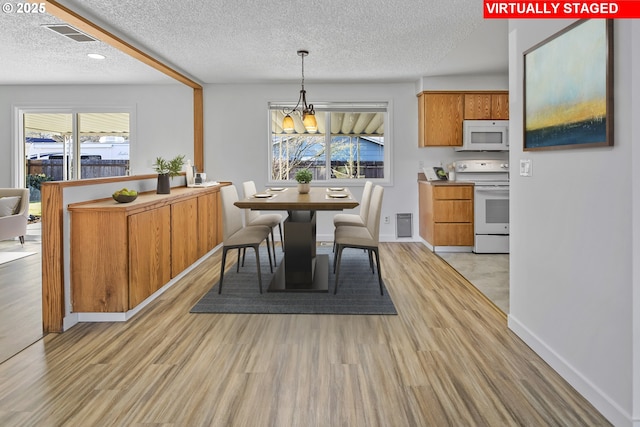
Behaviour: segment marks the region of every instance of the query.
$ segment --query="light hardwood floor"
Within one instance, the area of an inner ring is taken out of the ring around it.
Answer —
[[[29,225],[28,233],[25,238],[25,244],[21,245],[17,239],[0,241],[0,252],[35,252],[35,254],[6,263],[0,265],[0,363],[40,339],[43,334],[42,322],[41,261],[41,247],[40,224]]]
[[[5,426],[510,426],[609,426],[604,418],[507,328],[505,317],[454,270],[420,243],[381,243],[382,274],[398,311],[398,316],[189,314],[189,310],[218,278],[219,250],[129,322],[80,324],[61,334],[51,334],[0,365],[0,425]]]

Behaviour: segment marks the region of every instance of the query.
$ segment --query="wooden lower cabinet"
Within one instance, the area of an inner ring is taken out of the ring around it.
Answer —
[[[105,212],[72,213],[71,244],[71,276],[72,312],[125,312],[129,307],[129,299],[128,290],[129,276],[128,225],[126,216]]]
[[[456,184],[450,185],[442,184],[436,185],[423,181],[419,181],[419,231],[422,238],[434,247],[439,246],[474,246],[474,228],[473,185],[466,185]]]
[[[72,312],[124,312],[131,310],[220,243],[221,239],[221,217],[218,186],[204,189],[173,188],[171,195],[141,194],[133,203],[119,204],[107,199],[68,205],[71,216],[71,290]]]
[[[198,259],[198,237],[199,233],[198,212],[198,201],[196,197],[171,204],[171,278],[175,277]]]
[[[128,309],[132,309],[160,288],[171,279],[171,255],[170,244],[171,240],[170,227],[171,209],[167,206],[129,216],[128,221],[129,287],[128,285],[129,299]]]
[[[222,242],[222,215],[218,213],[220,208],[220,193],[217,192],[197,197],[198,222],[199,226],[198,245],[198,259]]]

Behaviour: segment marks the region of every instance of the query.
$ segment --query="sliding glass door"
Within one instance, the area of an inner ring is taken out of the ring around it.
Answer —
[[[36,193],[42,181],[53,180],[69,180],[128,175],[130,167],[130,113],[121,111],[93,112],[85,112],[69,110],[47,111],[33,111],[25,110],[20,112],[20,130],[22,142],[22,150],[21,180]]]

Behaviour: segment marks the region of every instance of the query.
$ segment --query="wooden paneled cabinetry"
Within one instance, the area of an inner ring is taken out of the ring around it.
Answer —
[[[200,258],[220,243],[222,242],[222,219],[220,199],[220,194],[218,190],[217,192],[200,195],[197,200],[199,234],[198,237],[198,250],[197,257]]]
[[[439,246],[474,246],[474,224],[473,185],[453,184],[434,184],[424,181],[419,181],[419,231],[422,238],[434,247]]]
[[[133,203],[117,204],[111,199],[68,205],[71,212],[71,294],[73,312],[125,312],[135,307],[221,242],[222,238],[219,186],[201,189],[173,188],[170,195],[142,194]]]
[[[160,288],[171,279],[170,222],[171,211],[168,205],[163,207],[128,216],[128,229],[127,233],[128,243],[128,260],[119,265],[126,266],[129,270],[129,300],[126,308],[130,309],[136,306]]]
[[[171,269],[172,277],[176,276],[199,258],[198,253],[198,240],[199,232],[198,209],[198,197],[194,197],[171,204]]]
[[[419,106],[419,147],[434,146],[452,146],[461,145],[462,137],[463,103],[464,98],[462,93],[434,93],[424,92],[418,96]]]
[[[436,92],[427,91],[418,94],[419,133],[418,147],[439,146],[462,146],[462,124],[464,119],[508,119],[508,92],[504,91],[488,92],[472,92],[458,91]]]
[[[464,95],[464,119],[482,119],[497,120],[509,118],[509,106],[507,93],[468,93]]]

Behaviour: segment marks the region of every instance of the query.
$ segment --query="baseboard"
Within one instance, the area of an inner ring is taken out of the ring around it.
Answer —
[[[557,353],[519,321],[513,315],[508,314],[508,327],[536,353],[553,369],[562,377],[588,401],[606,418],[615,426],[619,426],[640,427],[640,420],[632,420],[631,415],[627,413],[615,402],[581,373],[573,367],[570,363]]]

